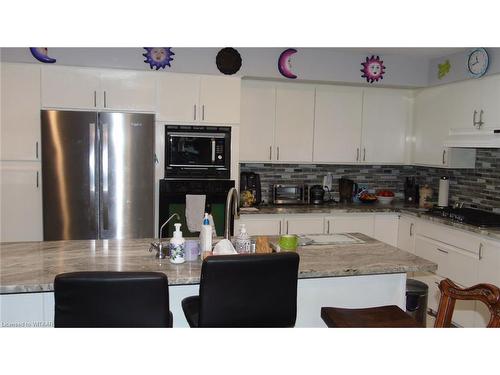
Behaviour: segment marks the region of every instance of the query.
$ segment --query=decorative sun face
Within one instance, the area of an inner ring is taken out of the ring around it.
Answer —
[[[366,61],[360,64],[364,67],[360,71],[363,73],[361,78],[366,78],[367,82],[372,83],[381,79],[383,79],[383,75],[385,74],[385,67],[382,60],[377,55],[376,57],[372,55],[370,58],[366,57]]]
[[[158,70],[167,66],[171,67],[170,63],[173,59],[172,55],[176,55],[171,51],[171,48],[163,47],[148,47],[150,48],[145,47],[146,52],[142,55],[146,58],[144,62],[149,64],[151,69],[157,68],[155,69]]]

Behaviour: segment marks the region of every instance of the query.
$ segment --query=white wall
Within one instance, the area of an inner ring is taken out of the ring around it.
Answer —
[[[361,63],[368,54],[344,51],[333,48],[296,48],[300,51],[292,59],[292,70],[299,76],[297,80],[320,81],[356,84],[366,84],[365,79],[361,78]],[[149,64],[144,63],[143,48],[49,48],[49,56],[57,59],[56,64],[79,66],[138,69],[150,70]],[[429,74],[428,68],[429,59],[422,57],[415,57],[387,54],[381,56],[386,67],[386,73],[383,80],[369,85],[374,86],[387,86],[420,87],[427,86]],[[243,63],[242,67],[236,75],[249,77],[285,79],[279,73],[277,67],[277,60],[284,48],[237,48],[242,57]],[[170,68],[166,67],[165,71],[190,73],[221,74],[215,64],[215,57],[220,48],[172,48],[175,55]],[[1,61],[35,63],[40,63],[31,56],[29,48],[2,48],[0,57]]]
[[[431,60],[429,68],[429,85],[437,85],[470,79],[472,78],[467,69],[467,64],[469,53],[473,51],[476,48],[471,48],[470,50]],[[500,48],[486,48],[489,56],[489,67],[487,72],[485,75],[500,74]],[[438,78],[438,65],[443,63],[447,60],[449,60],[451,67],[449,73],[441,79]]]

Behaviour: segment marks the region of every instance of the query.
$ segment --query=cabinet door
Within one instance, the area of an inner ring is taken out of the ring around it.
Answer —
[[[267,235],[280,235],[283,233],[282,228],[282,216],[266,215],[241,215],[239,220],[235,221],[235,232],[238,232],[238,228],[239,224],[245,224],[247,231],[250,236]]]
[[[40,162],[9,162],[5,161],[0,163],[0,186],[1,190],[0,194],[1,202],[1,235],[0,242],[29,241],[41,241],[43,238],[42,215],[41,176],[41,167]]]
[[[285,85],[277,87],[276,118],[276,160],[284,162],[303,162],[312,161],[313,133],[314,111],[314,87],[309,85]]]
[[[362,151],[360,161],[372,163],[405,163],[406,138],[406,132],[409,125],[411,100],[407,91],[403,90],[379,89],[364,89],[363,98]]]
[[[201,76],[200,97],[201,115],[200,120],[205,123],[220,124],[236,124],[240,122],[240,109],[241,81],[239,77],[233,77]]]
[[[397,247],[403,250],[411,253],[415,253],[415,221],[405,216],[401,216],[399,220],[398,232],[398,236]]]
[[[101,72],[102,104],[104,109],[140,111],[154,112],[155,108],[156,90],[154,73],[148,72],[142,72],[119,70],[107,70]]]
[[[486,241],[482,241],[481,246],[478,267],[477,283],[489,283],[500,287],[500,242]],[[476,302],[476,309],[477,312],[476,327],[485,327],[489,321],[490,315],[489,311],[486,305],[481,302]]]
[[[198,75],[180,74],[167,73],[161,75],[157,78],[158,84],[157,107],[157,120],[168,122],[196,122],[200,120],[199,111],[199,93],[200,79]]]
[[[358,214],[354,215],[344,215],[325,218],[327,227],[326,229],[327,233],[331,234],[338,233],[361,233],[371,237],[375,236],[374,235],[374,218],[373,214]]]
[[[484,123],[483,127],[496,127],[500,126],[500,76],[499,74],[485,77],[479,81],[480,85],[480,105],[478,109],[480,112],[481,108],[484,111],[482,119]]]
[[[324,234],[324,217],[322,216],[315,217],[310,215],[306,217],[296,216],[285,216],[285,234]]]
[[[399,218],[397,214],[375,214],[374,217],[374,233],[373,237],[378,240],[392,246],[397,246],[398,238],[398,232]]]
[[[447,129],[456,128],[468,128],[473,129],[473,120],[474,111],[477,111],[476,121],[479,121],[480,99],[480,85],[479,80],[474,79],[470,79],[465,81],[450,84],[445,86],[447,99],[447,106],[443,108],[445,119],[445,124]]]
[[[42,69],[41,91],[42,95],[42,107],[47,108],[87,109],[95,109],[101,107],[100,83],[100,72],[97,70],[81,68],[55,67],[48,67],[44,66]]]
[[[313,161],[318,162],[355,162],[359,160],[360,152],[360,148],[362,115],[362,89],[356,88],[329,86],[317,86],[315,94],[314,142],[313,153]]]
[[[277,156],[273,154],[275,121],[276,109],[276,90],[273,84],[255,81],[242,81],[241,109],[240,138],[240,161],[269,161]]]
[[[2,64],[1,69],[1,120],[0,137],[1,141],[0,150],[1,160],[35,160],[39,159],[40,123],[40,67],[33,64]]]

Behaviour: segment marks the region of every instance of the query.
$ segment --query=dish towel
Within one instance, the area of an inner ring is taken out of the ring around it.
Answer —
[[[203,220],[205,209],[206,195],[186,195],[186,213],[185,211],[187,227],[190,232],[200,232]]]

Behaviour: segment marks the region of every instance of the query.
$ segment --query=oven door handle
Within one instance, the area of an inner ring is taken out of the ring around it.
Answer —
[[[215,156],[216,144],[215,139],[212,139],[211,142],[212,151],[211,154],[212,159],[212,163],[215,163]]]

